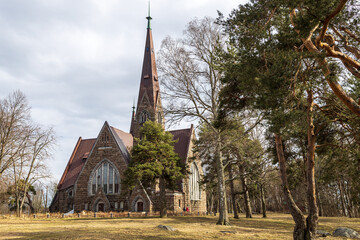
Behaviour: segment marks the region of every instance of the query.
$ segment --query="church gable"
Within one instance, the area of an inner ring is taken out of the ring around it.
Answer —
[[[104,193],[101,198],[104,203],[108,201],[114,204],[114,200],[113,198],[120,195],[122,191],[122,185],[125,169],[126,171],[129,160],[129,153],[125,143],[130,147],[129,143],[132,139],[127,135],[130,135],[120,130],[116,131],[105,122],[100,132],[85,164],[76,182],[75,189],[76,193],[75,198],[75,209],[83,209],[87,206],[92,208],[98,196],[99,191]],[[105,204],[106,209],[107,204]]]

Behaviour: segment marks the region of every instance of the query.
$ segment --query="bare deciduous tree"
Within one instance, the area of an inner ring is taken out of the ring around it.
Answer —
[[[36,124],[31,120],[29,107],[24,94],[20,91],[16,91],[5,100],[0,101],[0,151],[0,177],[6,171],[11,171],[11,176],[14,186],[14,193],[17,215],[20,217],[25,201],[28,197],[29,188],[38,180],[49,176],[46,165],[46,160],[50,157],[50,152],[55,143],[55,135],[52,128],[45,128]]]
[[[0,101],[0,178],[5,171],[11,166],[13,160],[18,159],[22,151],[25,146],[26,138],[24,138],[24,126],[26,122],[30,119],[29,110],[25,96],[22,92],[16,91],[5,99]]]
[[[217,171],[218,185],[219,209],[220,210],[219,219],[217,224],[225,225],[229,224],[225,186],[225,178],[223,160],[221,153],[222,145],[220,136],[222,131],[214,125],[219,113],[219,94],[221,86],[220,79],[221,75],[217,68],[217,51],[224,48],[225,38],[222,34],[220,26],[216,25],[213,19],[209,18],[191,21],[184,32],[184,38],[175,40],[169,37],[164,39],[159,53],[160,57],[159,66],[160,73],[162,73],[163,85],[165,88],[163,95],[169,104],[165,108],[165,113],[171,116],[170,121],[179,121],[186,118],[187,119],[198,120],[209,128],[216,135],[214,159]]]

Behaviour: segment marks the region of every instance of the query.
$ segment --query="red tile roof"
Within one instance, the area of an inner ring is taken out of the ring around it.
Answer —
[[[96,140],[97,139],[83,139],[80,137],[77,143],[71,156],[67,166],[63,174],[58,186],[58,189],[65,189],[74,185],[81,170],[83,166],[86,161],[84,158],[91,150]]]

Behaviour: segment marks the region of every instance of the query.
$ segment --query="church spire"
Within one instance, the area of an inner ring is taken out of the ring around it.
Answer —
[[[147,29],[151,29],[151,21],[152,19],[150,15],[150,0],[148,2],[148,16],[146,18],[148,21]]]
[[[134,135],[135,137],[139,137],[139,131],[143,123],[148,120],[156,121],[163,124],[163,114],[161,102],[160,97],[160,88],[159,84],[157,71],[155,57],[155,52],[153,44],[152,32],[150,24],[151,19],[150,14],[150,6],[149,4],[148,16],[146,19],[148,20],[147,25],[147,34],[146,38],[144,55],[141,78],[140,82],[140,86],[136,110],[136,112],[132,122],[131,121],[130,133]]]

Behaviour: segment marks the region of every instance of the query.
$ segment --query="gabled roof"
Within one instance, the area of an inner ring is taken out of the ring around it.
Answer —
[[[59,183],[58,188],[59,190],[64,189],[65,189],[74,185],[81,170],[86,161],[87,156],[93,147],[94,143],[95,143],[96,139],[82,139],[80,136],[79,139],[76,145],[70,158],[66,168]]]
[[[128,165],[130,161],[130,156],[129,151],[130,149],[133,145],[133,136],[130,134],[116,128],[110,126],[110,130],[111,130],[118,145],[122,154],[127,162]]]
[[[187,159],[189,151],[193,129],[193,126],[190,127],[192,128],[176,130],[169,131],[173,136],[173,140],[178,140],[174,147],[175,152],[178,153],[179,157],[185,162],[187,161]]]
[[[96,138],[92,139],[82,139],[81,136],[78,140],[64,172],[58,186],[59,190],[68,188],[74,185],[93,147],[97,139]],[[125,132],[110,126],[110,129],[127,163],[130,161],[129,150],[133,144],[133,138],[131,134]]]

